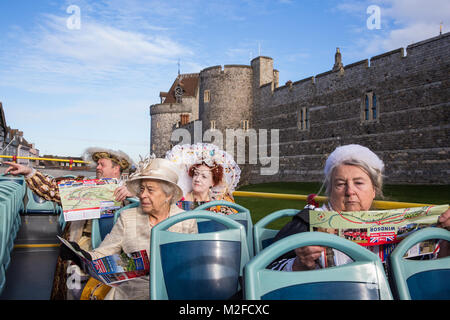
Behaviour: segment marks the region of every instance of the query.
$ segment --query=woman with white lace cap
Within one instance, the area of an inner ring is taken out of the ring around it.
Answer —
[[[232,194],[238,184],[241,172],[239,167],[230,155],[213,144],[203,143],[198,143],[191,145],[187,144],[183,145],[177,145],[167,152],[166,158],[177,164],[181,171],[179,184],[183,191],[184,196],[180,202],[180,206],[184,206],[186,210],[192,209],[197,204],[215,200],[224,200],[234,202]],[[231,214],[236,212],[232,209],[221,206],[211,209],[226,214]]]
[[[305,209],[332,211],[366,211],[371,209],[374,198],[382,195],[384,163],[378,156],[369,149],[363,146],[355,144],[351,144],[338,147],[330,154],[326,161],[324,171],[325,179],[322,187],[326,186],[326,194],[329,200],[322,207],[318,208],[310,202]],[[294,250],[295,254],[294,258],[279,259],[270,265],[269,269],[288,271],[300,271],[345,264],[351,262],[351,258],[338,250],[316,246],[306,246]],[[302,221],[301,212],[290,222],[280,230],[276,237],[275,241],[294,233],[308,231],[305,221],[309,218],[304,215]],[[450,211],[445,211],[438,220],[438,226],[449,229],[450,223]],[[441,246],[440,254],[447,255]]]

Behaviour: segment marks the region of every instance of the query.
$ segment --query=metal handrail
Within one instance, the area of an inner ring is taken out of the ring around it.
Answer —
[[[291,200],[306,201],[308,196],[308,195],[285,194],[277,193],[251,192],[247,191],[234,191],[233,196],[241,197],[256,198],[278,199]],[[377,209],[392,209],[403,208],[418,207],[429,206],[433,204],[402,202],[391,201],[374,200],[373,203],[373,207]],[[327,202],[328,198],[324,196],[317,196],[313,199],[321,203]]]

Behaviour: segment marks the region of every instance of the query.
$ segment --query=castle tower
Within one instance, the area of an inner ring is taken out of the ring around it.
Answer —
[[[251,66],[239,65],[225,65],[223,69],[219,66],[207,68],[200,72],[199,114],[199,118],[203,121],[203,131],[210,129],[215,129],[220,130],[224,135],[226,129],[236,129],[251,125],[251,114],[253,102],[252,82],[253,72]]]
[[[253,70],[253,82],[254,106],[260,106],[264,104],[259,94],[259,88],[264,85],[271,84],[272,90],[278,87],[279,72],[273,68],[273,59],[269,57],[260,56],[255,58],[251,62],[251,66]],[[258,107],[254,109],[257,111]]]
[[[161,104],[150,105],[151,127],[151,148],[150,153],[154,153],[158,157],[164,157],[166,152],[172,148],[172,144],[170,138],[174,129],[191,121],[198,119],[198,104],[199,74],[179,74],[168,92],[160,92]]]

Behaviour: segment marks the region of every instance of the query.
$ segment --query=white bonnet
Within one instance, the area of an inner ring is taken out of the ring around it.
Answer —
[[[333,168],[345,161],[350,160],[357,160],[361,161],[365,163],[370,167],[379,171],[379,172],[383,172],[384,168],[384,163],[376,154],[366,147],[356,144],[351,144],[338,147],[330,154],[326,161],[324,171],[325,177],[327,177]]]

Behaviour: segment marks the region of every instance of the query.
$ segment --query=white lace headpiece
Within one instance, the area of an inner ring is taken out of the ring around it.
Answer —
[[[216,186],[215,189],[222,189],[221,191],[213,190],[213,192],[222,193],[233,192],[239,182],[241,170],[230,154],[220,149],[215,144],[201,143],[191,145],[187,144],[174,146],[171,150],[166,153],[166,158],[174,162],[180,167],[182,174],[180,175],[179,184],[185,194],[191,191],[192,178],[188,174],[189,169],[192,165],[204,163],[211,167],[215,165],[221,165],[223,168],[224,179],[222,179],[225,186]]]

